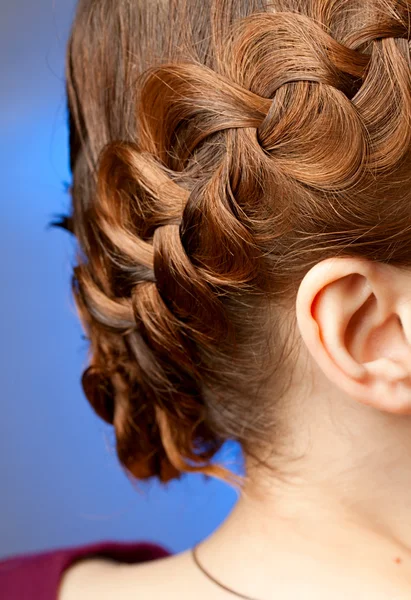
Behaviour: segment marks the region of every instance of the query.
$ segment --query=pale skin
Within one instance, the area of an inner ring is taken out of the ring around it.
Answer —
[[[294,450],[302,458],[292,464],[288,483],[255,469],[248,460],[249,477],[232,512],[221,526],[199,546],[198,555],[203,566],[219,581],[242,594],[261,600],[341,600],[345,599],[408,600],[411,596],[411,271],[355,258],[334,258],[317,263],[301,282],[295,304],[298,332],[302,339],[296,380],[288,391]],[[171,557],[137,565],[122,565],[102,559],[86,559],[67,570],[60,589],[59,600],[105,600],[170,599],[222,600],[235,597],[209,581],[195,565],[188,551]]]

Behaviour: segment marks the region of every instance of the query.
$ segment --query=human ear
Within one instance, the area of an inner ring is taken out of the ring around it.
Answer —
[[[358,258],[340,257],[323,260],[312,267],[301,282],[296,299],[296,316],[301,335],[310,353],[329,380],[339,387],[352,398],[382,411],[399,414],[411,414],[411,272],[394,266]]]

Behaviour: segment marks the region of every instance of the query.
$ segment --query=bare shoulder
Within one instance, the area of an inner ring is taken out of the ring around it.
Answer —
[[[104,558],[87,559],[74,565],[64,575],[56,600],[165,600],[191,600],[195,598],[199,600],[227,600],[227,593],[204,576],[195,565],[190,550],[182,553],[138,564],[127,564]],[[376,580],[376,575],[372,572],[372,578],[341,573],[342,571],[330,569],[330,565],[322,571],[316,568],[310,573],[305,570],[303,565],[295,565],[298,576],[291,579],[283,576],[288,570],[277,565],[275,578],[267,588],[266,597],[285,598],[304,598],[304,600],[329,600],[330,594],[334,600],[373,598],[373,600],[384,600],[391,598],[397,600],[410,600],[410,587],[388,577]]]
[[[62,579],[57,600],[145,600],[146,598],[163,600],[165,593],[169,600],[180,599],[187,593],[187,598],[192,596],[190,590],[194,592],[195,588],[204,583],[195,570],[190,551],[138,564],[127,564],[104,558],[94,558],[81,561],[75,564],[67,570]]]
[[[96,588],[96,592],[100,586],[104,589],[108,582],[110,582],[117,568],[116,562],[106,558],[88,558],[76,562],[65,571],[61,580],[56,600],[72,600],[75,598],[82,600],[86,598],[95,598],[89,593]]]

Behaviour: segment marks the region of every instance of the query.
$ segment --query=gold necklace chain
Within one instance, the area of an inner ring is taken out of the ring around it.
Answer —
[[[202,571],[205,576],[211,580],[217,585],[223,589],[236,596],[245,600],[258,600],[245,595],[244,595],[233,590],[220,582],[207,572],[201,564],[198,559],[197,552],[197,546],[192,547],[192,554],[194,561],[199,569]]]

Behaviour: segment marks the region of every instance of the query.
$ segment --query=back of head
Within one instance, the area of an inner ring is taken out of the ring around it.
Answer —
[[[290,381],[296,354],[293,311],[298,285],[312,265],[328,257],[345,255],[411,267],[410,220],[410,163],[411,117],[409,29],[410,1],[374,0],[367,3],[349,0],[80,0],[68,45],[67,70],[73,210],[65,223],[78,239],[77,263],[74,269],[73,288],[79,312],[90,341],[90,364],[83,376],[83,388],[96,413],[115,426],[119,459],[129,473],[140,479],[157,476],[164,482],[192,470],[230,479],[229,472],[211,460],[227,439],[239,441],[245,452],[261,460],[267,448],[279,457],[286,446],[287,423],[279,401]]]

